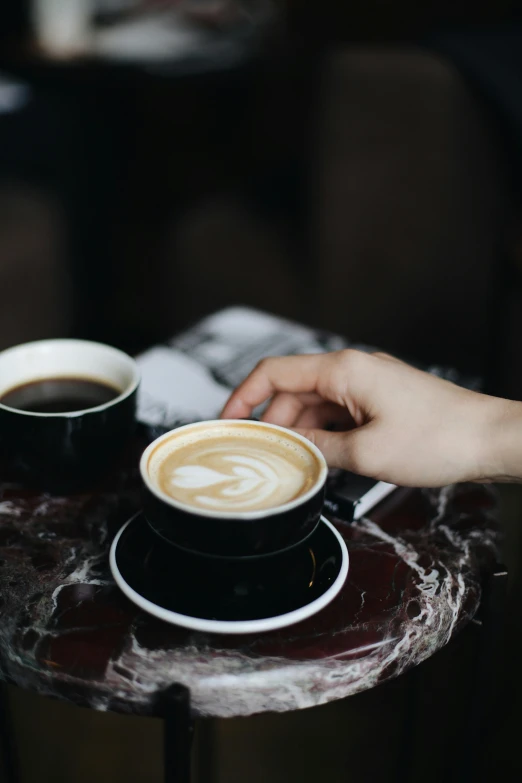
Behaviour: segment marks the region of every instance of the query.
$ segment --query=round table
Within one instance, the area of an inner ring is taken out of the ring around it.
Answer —
[[[333,520],[348,544],[351,570],[339,596],[319,614],[295,626],[257,636],[213,636],[170,626],[143,613],[125,598],[113,582],[108,567],[108,549],[117,530],[139,506],[138,476],[131,466],[94,493],[65,498],[32,493],[12,484],[0,484],[0,677],[23,688],[91,708],[148,715],[157,714],[157,697],[175,683],[189,689],[193,715],[224,717],[300,709],[343,698],[395,677],[434,653],[474,616],[481,598],[481,581],[496,560],[498,538],[495,494],[480,485],[462,485],[438,491],[397,490],[365,519],[352,523]]]

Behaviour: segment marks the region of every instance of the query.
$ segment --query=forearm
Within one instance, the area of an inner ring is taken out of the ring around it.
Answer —
[[[483,448],[484,456],[482,470],[484,475],[478,479],[501,482],[522,482],[522,402],[513,401],[496,398],[486,398],[489,409],[488,423],[484,429]]]

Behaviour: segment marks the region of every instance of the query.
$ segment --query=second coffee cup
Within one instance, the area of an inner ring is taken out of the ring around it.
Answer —
[[[327,467],[323,454],[307,439],[287,429],[266,423],[241,420],[212,420],[184,426],[165,434],[153,442],[141,456],[140,470],[144,486],[144,513],[151,528],[169,543],[199,554],[224,558],[258,557],[283,551],[303,542],[317,527],[323,506]]]
[[[0,450],[11,475],[31,487],[62,493],[88,488],[108,471],[119,457],[134,432],[137,393],[140,377],[136,362],[128,355],[108,345],[83,340],[51,339],[16,346],[0,353]]]

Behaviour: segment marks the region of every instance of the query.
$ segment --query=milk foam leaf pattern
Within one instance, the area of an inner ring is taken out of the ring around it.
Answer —
[[[211,486],[227,480],[228,476],[210,468],[196,465],[188,465],[176,468],[171,481],[174,486],[185,489],[194,488],[201,488]]]
[[[247,508],[251,506],[257,506],[275,493],[281,490],[281,477],[276,470],[262,459],[241,455],[224,455],[223,462],[231,465],[230,472],[224,472],[198,464],[183,465],[174,469],[170,482],[172,488],[201,490],[222,485],[219,489],[207,494],[197,494],[197,503],[210,508],[219,509]],[[286,477],[288,484],[295,484],[298,491],[301,481],[301,474],[286,464]]]

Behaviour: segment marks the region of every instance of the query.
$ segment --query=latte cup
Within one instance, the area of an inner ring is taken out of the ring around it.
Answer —
[[[94,342],[68,339],[51,339],[16,346],[0,353],[0,449],[7,474],[31,487],[58,493],[74,491],[86,488],[110,469],[129,441],[135,426],[136,400],[140,377],[136,363],[130,356],[110,346]],[[78,401],[78,409],[42,411],[37,408],[16,406],[16,401],[33,388],[45,385],[51,396],[39,401],[40,408],[52,408],[52,389],[68,386],[69,408]],[[75,397],[85,387],[92,391],[101,389],[108,399],[96,405],[96,398]]]
[[[327,465],[322,453],[307,439],[289,430],[272,424],[242,420],[210,420],[184,426],[163,435],[150,444],[141,457],[140,470],[144,493],[144,515],[153,531],[168,543],[196,554],[224,558],[256,558],[282,552],[303,543],[319,525],[324,500]]]

